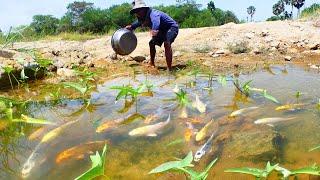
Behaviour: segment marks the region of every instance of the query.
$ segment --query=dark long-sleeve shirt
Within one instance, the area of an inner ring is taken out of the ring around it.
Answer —
[[[145,21],[149,21],[151,22],[147,22],[147,26],[153,30],[166,31],[168,31],[171,27],[175,27],[178,28],[178,23],[165,13],[161,11],[153,9],[150,9],[145,20]],[[132,28],[133,30],[141,26],[143,25],[141,24],[145,24],[145,22],[137,21],[136,21],[132,24]]]

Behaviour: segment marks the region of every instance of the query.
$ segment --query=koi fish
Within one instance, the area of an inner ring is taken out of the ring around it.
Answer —
[[[206,104],[203,103],[200,99],[198,95],[196,93],[196,98],[195,102],[193,102],[192,106],[197,109],[200,113],[205,113],[206,111]]]
[[[271,124],[279,122],[291,120],[296,118],[295,117],[285,118],[275,117],[273,118],[267,118],[259,119],[254,122],[256,124]]]
[[[180,91],[178,85],[176,84],[174,89],[173,90],[174,93],[178,93]]]
[[[111,128],[116,126],[118,124],[114,121],[108,121],[99,126],[96,130],[97,133],[101,133],[106,131]]]
[[[38,162],[42,153],[39,152],[41,152],[43,147],[47,147],[47,143],[54,139],[64,131],[71,125],[79,121],[77,120],[73,121],[71,121],[59,127],[54,129],[48,133],[42,138],[41,142],[37,145],[35,149],[24,164],[21,172],[23,177],[25,178],[28,177],[31,171],[37,163],[37,164],[41,164],[41,162]],[[42,162],[46,160],[44,159],[42,159]]]
[[[69,128],[69,126],[79,121],[77,120],[73,121],[71,121],[62,125],[59,127],[54,129],[45,135],[42,139],[40,143],[46,143],[50,141],[55,138],[64,131],[68,128]]]
[[[43,128],[40,128],[35,131],[30,135],[28,136],[28,140],[32,141],[39,138],[40,136],[44,134],[47,129],[46,127],[41,127]]]
[[[168,118],[166,121],[162,122],[152,125],[150,125],[138,128],[131,131],[129,133],[130,136],[144,136],[155,137],[157,136],[157,132],[162,129],[167,125],[168,125],[171,119],[170,114]]]
[[[280,106],[275,109],[276,110],[278,111],[283,110],[288,110],[293,111],[306,105],[307,104],[289,104],[281,106]]]
[[[230,114],[229,117],[235,117],[240,115],[244,113],[246,113],[253,110],[260,108],[258,107],[248,107],[250,108],[246,108],[235,111]]]
[[[187,109],[186,107],[182,107],[181,111],[180,112],[179,118],[188,118],[188,114]]]
[[[107,142],[108,141],[94,141],[96,142],[91,142],[83,144],[70,148],[58,154],[56,160],[54,161],[58,164],[69,159],[80,159],[84,158],[84,157],[87,153],[88,155],[93,153],[97,150],[101,149]]]
[[[199,141],[201,141],[207,137],[208,130],[211,125],[213,124],[213,120],[210,120],[196,135],[196,139],[197,143]]]
[[[215,130],[213,133],[203,146],[199,148],[194,156],[194,161],[196,162],[200,161],[200,160],[207,152],[208,151],[210,150],[212,145],[212,141],[215,136],[217,136],[218,132],[218,130]]]

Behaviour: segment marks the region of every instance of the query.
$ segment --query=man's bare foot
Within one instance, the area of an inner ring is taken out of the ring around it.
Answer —
[[[148,66],[153,67],[155,67],[155,64],[153,63],[149,63]]]

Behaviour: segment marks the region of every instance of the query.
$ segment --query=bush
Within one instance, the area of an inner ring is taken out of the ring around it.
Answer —
[[[230,43],[227,45],[227,49],[233,53],[236,54],[246,53],[250,51],[249,44],[247,41],[241,41],[239,42],[234,43]]]
[[[316,4],[314,4],[309,7],[304,9],[301,14],[301,18],[316,17],[320,17],[320,4],[314,3]]]

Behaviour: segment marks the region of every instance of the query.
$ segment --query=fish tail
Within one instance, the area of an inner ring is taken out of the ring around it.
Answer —
[[[170,113],[166,122],[167,123],[169,123],[171,120],[171,115]]]

